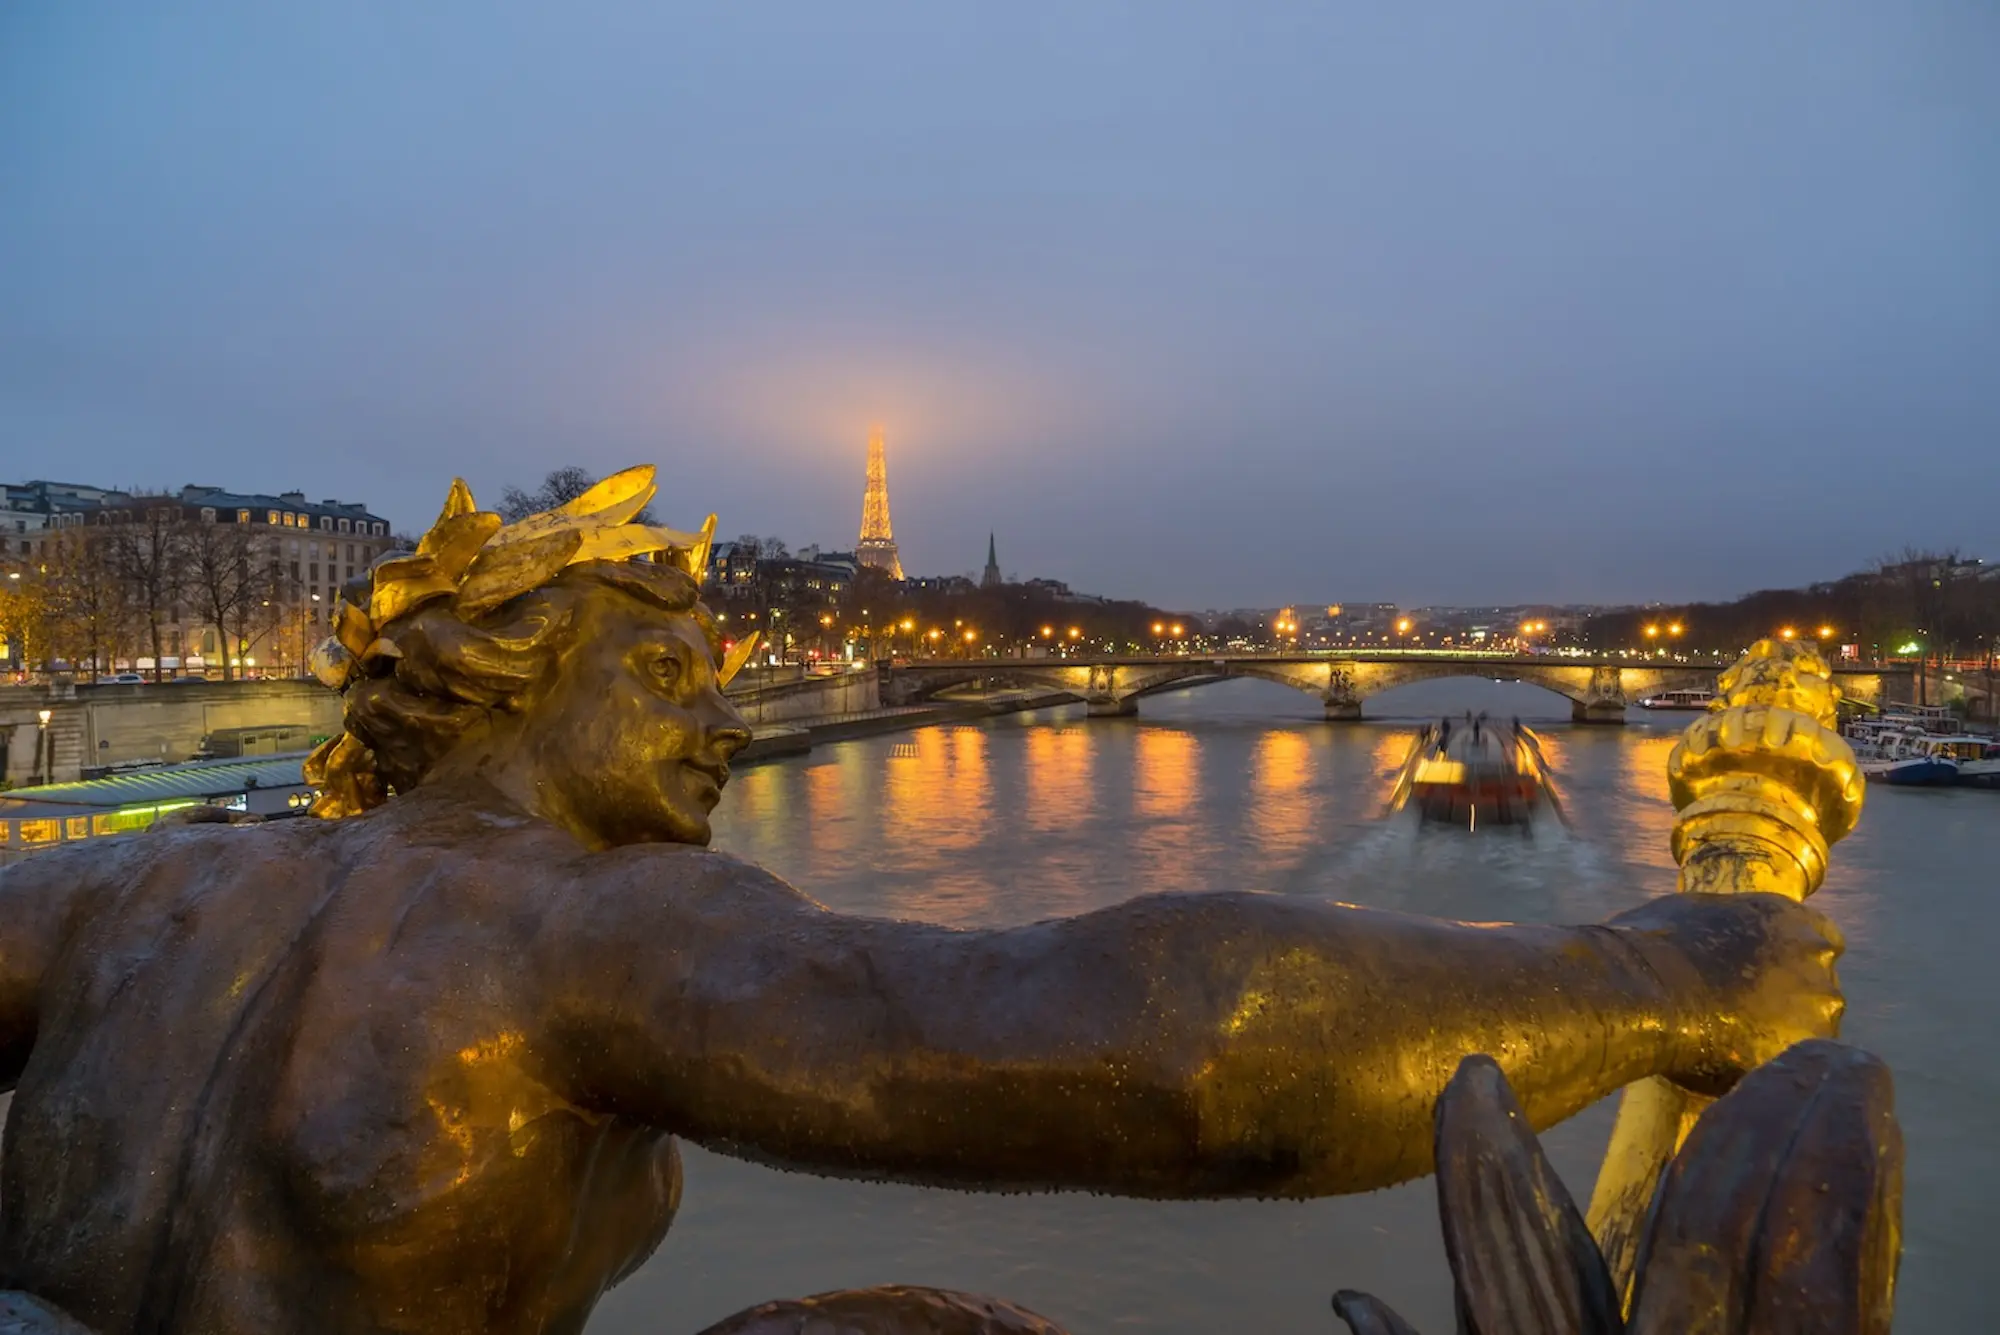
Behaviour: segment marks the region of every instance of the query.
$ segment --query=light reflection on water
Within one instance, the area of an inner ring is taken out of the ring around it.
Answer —
[[[1070,914],[1150,891],[1255,888],[1473,920],[1594,921],[1673,889],[1664,762],[1688,715],[1634,716],[1628,729],[1570,728],[1566,702],[1515,684],[1442,682],[1404,688],[1369,704],[1382,722],[1326,726],[1311,697],[1252,682],[1146,699],[1141,719],[1089,720],[1073,709],[844,744],[740,774],[717,816],[718,841],[844,911],[980,926]],[[683,1214],[659,1255],[602,1304],[595,1335],[690,1331],[761,1299],[864,1284],[923,1283],[998,1293],[1039,1309],[1083,1335],[1099,1332],[1330,1332],[1333,1289],[1366,1286],[1392,1301],[1423,1330],[1453,1328],[1430,1183],[1308,1204],[1144,1203],[1079,1195],[991,1196],[829,1181],[741,1164],[689,1147]],[[1997,995],[1989,960],[2000,918],[1990,887],[2000,859],[2000,798],[1989,793],[1871,793],[1861,830],[1837,850],[1830,883],[1815,902],[1847,932],[1848,1037],[1884,1055],[1895,1069],[1909,1158],[1899,1331],[1957,1331],[1991,1326],[1982,1270],[1984,1240],[2000,1229],[2000,1152],[1988,1131],[2000,1091],[1987,1044]],[[1470,708],[1533,724],[1561,778],[1571,825],[1538,824],[1530,835],[1423,831],[1380,817],[1389,782],[1424,716]],[[1610,1117],[1600,1106],[1544,1138],[1575,1195],[1586,1199]]]

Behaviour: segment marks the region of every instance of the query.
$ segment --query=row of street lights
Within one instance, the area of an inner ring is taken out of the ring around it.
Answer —
[[[986,634],[958,619],[948,631],[942,625],[920,630],[918,620],[907,617],[876,626],[869,621],[840,630],[836,615],[824,612],[817,618],[823,637],[839,636],[856,643],[871,644],[881,637],[893,653],[898,635],[908,636],[908,651],[914,656],[921,649],[935,657],[962,644],[968,653],[987,639]],[[1039,628],[1039,640],[1051,644],[1079,645],[1085,640],[1085,628],[1073,625],[1065,628],[1046,623]],[[776,612],[769,617],[773,653],[798,646],[790,636],[779,637]],[[1169,628],[1163,622],[1155,628],[1157,634],[1179,637],[1186,635],[1186,626],[1176,622]],[[750,612],[736,614],[748,631],[757,629],[758,613]],[[824,647],[811,656],[822,657],[828,651]],[[719,614],[718,621],[728,622],[729,614]]]

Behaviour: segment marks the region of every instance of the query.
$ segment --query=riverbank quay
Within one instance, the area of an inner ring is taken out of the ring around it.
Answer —
[[[806,753],[816,746],[946,723],[967,723],[1018,712],[1078,703],[1077,697],[1066,693],[1011,689],[944,696],[922,705],[880,708],[790,721],[755,728],[752,742],[731,762],[738,768]]]

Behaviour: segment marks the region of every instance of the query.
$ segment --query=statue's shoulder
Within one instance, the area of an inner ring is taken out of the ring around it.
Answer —
[[[157,849],[149,833],[68,844],[28,855],[0,868],[0,901],[19,906],[31,899],[76,898],[118,889],[142,878],[157,861]]]
[[[46,959],[83,926],[115,914],[129,896],[156,880],[164,863],[161,849],[149,833],[74,843],[32,854],[0,868],[0,956],[33,956]]]
[[[687,901],[718,899],[740,902],[746,897],[782,901],[809,901],[808,897],[768,869],[726,851],[700,846],[670,843],[647,843],[580,855],[579,869],[588,879],[600,879],[625,887],[669,891]]]

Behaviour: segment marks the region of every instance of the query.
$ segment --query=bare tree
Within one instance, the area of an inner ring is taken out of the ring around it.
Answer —
[[[93,682],[130,646],[134,619],[104,530],[77,528],[64,531],[48,545],[47,570],[55,607],[57,651],[74,665],[85,666]]]
[[[500,510],[503,519],[511,523],[537,513],[556,508],[584,494],[597,480],[591,473],[577,466],[569,465],[550,470],[535,490],[529,493],[515,486],[508,486],[503,493]]]
[[[214,629],[222,646],[223,679],[232,680],[235,660],[248,651],[255,629],[259,635],[269,628],[267,611],[278,602],[277,567],[247,524],[218,522],[188,524],[183,535],[183,577],[186,594],[206,624]]]
[[[256,585],[257,596],[240,606],[230,628],[230,637],[225,647],[228,657],[241,657],[247,662],[254,654],[258,642],[267,636],[274,636],[284,618],[286,603],[298,601],[301,589],[296,579],[289,576],[274,553],[262,558]]]
[[[185,541],[179,498],[163,496],[137,496],[130,507],[106,513],[115,520],[108,525],[110,562],[134,615],[143,626],[152,651],[154,681],[162,680],[165,632],[182,597],[185,571]]]

